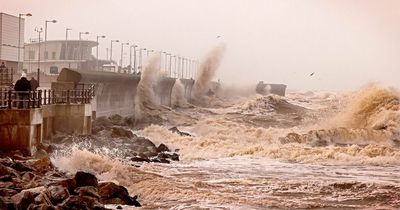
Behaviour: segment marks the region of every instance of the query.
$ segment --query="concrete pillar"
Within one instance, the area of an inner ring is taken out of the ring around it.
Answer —
[[[42,111],[41,107],[36,109],[26,109],[0,110],[0,150],[4,152],[8,152],[14,150],[20,150],[23,154],[28,155],[32,155],[35,151],[38,144],[42,142]]]

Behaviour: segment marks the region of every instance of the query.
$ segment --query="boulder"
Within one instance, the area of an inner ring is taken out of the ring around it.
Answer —
[[[78,187],[74,192],[80,196],[86,196],[93,197],[99,200],[100,198],[100,196],[97,188],[92,186],[86,186],[84,187]]]
[[[132,156],[131,161],[140,162],[150,162],[150,159],[149,159],[145,157],[143,157],[145,158],[141,157],[135,156],[137,157],[133,157]]]
[[[59,208],[63,210],[83,210],[100,209],[104,209],[103,205],[97,201],[97,199],[92,197],[86,196],[70,196],[69,198],[64,201],[60,206],[59,204]]]
[[[108,118],[113,125],[124,126],[126,125],[124,118],[121,116],[116,114],[114,115],[113,115]]]
[[[28,208],[30,204],[34,203],[34,195],[32,192],[28,191],[23,191],[11,197],[11,199],[14,204],[16,209],[19,209],[23,210]]]
[[[68,198],[70,194],[69,193],[68,189],[60,185],[56,185],[58,186],[52,186],[48,187],[47,192],[48,197],[51,201],[53,205],[57,205],[57,204],[62,202],[67,198]]]
[[[28,208],[27,210],[57,210],[57,208],[51,205],[43,204],[35,205],[37,204],[31,204]]]
[[[51,169],[54,168],[53,163],[52,165],[51,161],[49,157],[45,157],[43,158],[30,161],[31,162],[30,165],[31,167],[38,171],[46,171]]]
[[[56,182],[55,185],[60,185],[68,189],[69,193],[72,194],[73,194],[75,190],[77,187],[77,183],[75,179],[76,178],[68,178],[70,179],[66,179]]]
[[[112,182],[108,182],[104,183],[101,183],[99,187],[99,194],[101,198],[101,199],[120,198],[124,198],[127,196],[129,196],[128,190],[124,187],[116,184]]]
[[[170,152],[170,150],[165,144],[161,144],[157,147],[157,151],[160,152]]]
[[[141,157],[152,157],[157,155],[158,153],[157,148],[153,142],[143,137],[137,137],[133,139],[132,144],[130,149],[134,151],[139,154],[140,154]]]
[[[95,175],[93,175],[93,174],[80,171],[79,171],[75,174],[75,176],[74,178],[76,182],[76,186],[79,187],[88,186],[92,186],[97,187],[98,185],[98,181]]]
[[[131,131],[126,129],[122,127],[112,127],[112,132],[111,136],[114,138],[121,137],[131,138],[135,136],[134,135]]]
[[[11,166],[11,168],[15,169],[16,171],[21,172],[34,171],[34,169],[26,164],[22,162],[21,162],[17,161],[19,162],[14,162]]]
[[[48,192],[46,191],[44,191],[42,192],[34,198],[34,203],[39,205],[41,204],[48,205],[52,205],[52,203],[49,197],[48,196]]]
[[[0,196],[3,197],[10,197],[18,193],[19,192],[13,189],[5,188],[0,188]]]
[[[180,131],[177,127],[173,127],[167,130],[171,131],[172,133],[176,133],[181,136],[193,136],[191,134],[184,132]]]
[[[124,187],[116,184],[112,182],[105,182],[107,183],[102,183],[99,185],[100,191],[99,189],[99,194],[101,198],[101,203],[106,204],[114,204],[129,205],[139,207],[142,205],[136,200],[137,196],[133,197],[129,196],[129,194],[128,190]]]
[[[16,170],[12,168],[5,166],[1,164],[0,165],[0,176],[6,176],[8,175],[12,177],[20,177]]]

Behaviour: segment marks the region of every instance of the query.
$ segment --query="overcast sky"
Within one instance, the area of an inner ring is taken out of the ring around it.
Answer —
[[[26,20],[26,42],[30,38],[37,38],[34,27],[44,27],[45,20],[57,19],[57,24],[48,24],[48,39],[65,39],[65,28],[72,28],[69,37],[78,40],[78,33],[86,31],[91,33],[83,38],[95,40],[96,35],[104,35],[108,37],[100,42],[100,58],[106,58],[106,49],[110,44],[110,39],[117,39],[134,43],[146,48],[165,51],[191,58],[201,58],[222,40],[227,46],[226,54],[216,77],[227,83],[245,84],[256,83],[261,80],[273,83],[284,83],[293,89],[319,89],[324,90],[357,88],[368,82],[375,81],[400,88],[400,0],[395,0],[0,0],[0,11],[18,16],[19,13],[30,12],[34,15]],[[121,47],[116,45],[113,58],[119,58]],[[314,77],[308,76],[315,71]],[[223,38],[216,39],[217,35]]]

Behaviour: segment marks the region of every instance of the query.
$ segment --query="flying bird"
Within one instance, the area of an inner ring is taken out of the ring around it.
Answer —
[[[314,75],[315,72],[313,72],[309,75],[310,77]]]
[[[217,35],[219,36],[216,37],[217,39],[221,37],[222,36]]]

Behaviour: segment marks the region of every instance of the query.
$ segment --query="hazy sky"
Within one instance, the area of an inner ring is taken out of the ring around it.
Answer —
[[[44,27],[45,20],[56,19],[58,23],[48,25],[48,39],[65,39],[65,28],[69,27],[73,29],[69,36],[78,40],[78,32],[89,31],[90,35],[84,37],[95,41],[96,35],[105,35],[108,37],[100,42],[100,58],[105,58],[106,49],[110,44],[110,38],[128,41],[150,49],[162,50],[187,57],[200,59],[221,40],[215,38],[220,35],[227,46],[227,52],[216,77],[227,83],[256,83],[261,80],[273,83],[284,83],[295,89],[340,89],[355,88],[372,81],[380,82],[400,88],[400,0],[394,0],[0,0],[0,11],[14,15],[30,12],[34,15],[26,20],[26,40],[37,37],[34,27]],[[120,46],[115,45],[114,58],[120,58]],[[312,72],[316,72],[313,77],[308,77]]]

